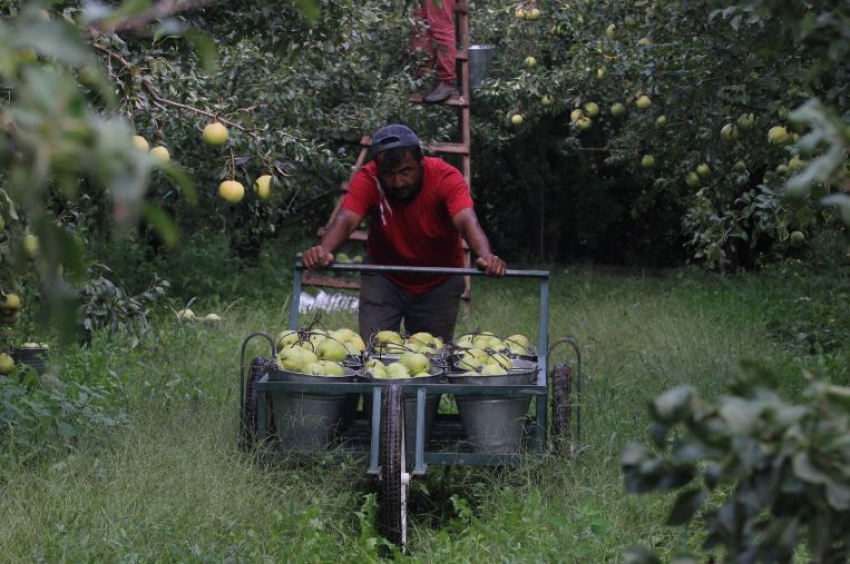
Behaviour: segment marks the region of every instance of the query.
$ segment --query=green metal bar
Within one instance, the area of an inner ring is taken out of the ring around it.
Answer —
[[[258,385],[257,390],[257,430],[257,444],[263,444],[269,435],[269,431],[266,425],[267,417],[267,400],[264,393],[260,389]]]
[[[540,279],[540,301],[538,375],[536,385],[512,386],[480,386],[453,384],[412,384],[405,386],[405,395],[416,393],[417,399],[417,412],[416,416],[417,432],[414,473],[424,473],[427,463],[486,465],[520,462],[523,455],[489,455],[469,453],[429,453],[424,451],[424,407],[426,394],[483,395],[496,395],[510,397],[529,395],[536,397],[536,418],[533,442],[538,453],[544,451],[547,440],[548,344],[550,272],[541,270],[508,270],[504,273],[506,277]],[[380,387],[370,383],[352,382],[341,382],[310,384],[298,384],[279,382],[269,382],[265,379],[257,385],[258,393],[302,392],[355,393],[373,393],[373,403],[369,468],[368,473],[377,475],[381,404],[380,399],[381,392]],[[341,272],[358,272],[485,276],[484,271],[470,268],[426,267],[351,264],[331,264],[325,270]],[[290,329],[298,329],[300,298],[303,282],[303,265],[299,256],[295,261],[292,299],[289,323]]]
[[[407,384],[403,384],[405,396],[414,395],[420,389],[424,389],[428,393],[433,394],[476,395],[490,395],[512,397],[528,395],[535,396],[542,396],[547,394],[547,390],[543,387],[535,384],[519,385],[494,385],[490,386],[455,384]],[[309,383],[278,382],[262,380],[257,383],[257,389],[267,393],[289,393],[296,392],[313,393],[320,392],[332,394],[337,393],[371,393],[382,386],[371,383],[343,382]]]
[[[303,273],[303,266],[300,268],[296,267],[294,273],[292,303],[290,311],[289,329],[294,330],[298,329],[299,312]],[[297,264],[301,264],[299,260]]]
[[[385,265],[365,264],[333,263],[322,270],[345,272],[403,273],[414,274],[459,275],[468,276],[486,276],[485,271],[475,268],[428,267]],[[528,270],[506,269],[505,277],[527,278],[548,279],[550,275],[549,271],[537,270]],[[296,273],[305,269],[301,261],[298,257],[295,262],[295,269]]]
[[[380,426],[382,399],[382,389],[376,388],[373,393],[373,399],[372,416],[370,449],[368,474],[377,475],[380,473],[379,462],[380,431]]]
[[[419,475],[424,475],[426,471],[426,466],[424,463],[424,450],[425,444],[424,440],[425,430],[425,413],[426,391],[425,387],[417,389],[416,416],[416,437],[414,457],[414,468],[413,473]]]
[[[547,366],[548,340],[549,314],[549,280],[548,277],[541,281],[540,288],[540,314],[538,334],[539,334],[539,349],[538,362],[541,366],[539,384],[546,387],[546,380],[548,376]]]

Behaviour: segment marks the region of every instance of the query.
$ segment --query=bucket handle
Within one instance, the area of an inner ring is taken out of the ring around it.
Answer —
[[[275,343],[271,336],[264,332],[255,332],[248,335],[243,341],[241,349],[240,360],[239,389],[239,406],[241,407],[245,399],[245,367],[246,369],[245,357],[247,346],[251,339],[258,337],[263,338],[269,342],[271,349],[271,355],[273,358],[276,354]]]

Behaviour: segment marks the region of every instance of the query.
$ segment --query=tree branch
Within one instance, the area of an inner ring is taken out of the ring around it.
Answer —
[[[107,34],[144,27],[153,21],[167,18],[179,13],[192,10],[214,2],[216,0],[161,0],[152,7],[137,14],[116,20],[106,19],[95,23],[88,27],[86,34],[92,36]]]
[[[208,111],[163,97],[154,85],[152,77],[148,76],[144,76],[141,80],[141,84],[157,105],[161,107],[165,105],[174,107],[191,112],[209,117],[233,128],[249,134],[256,138],[257,136],[254,132],[235,122],[220,117],[218,113]],[[95,45],[95,49],[104,53],[111,59],[116,61],[127,70],[131,70],[133,65],[119,54],[107,48],[101,46]],[[250,111],[256,106],[244,109],[237,111]]]

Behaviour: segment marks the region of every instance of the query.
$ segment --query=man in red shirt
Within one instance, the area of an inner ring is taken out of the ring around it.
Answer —
[[[318,245],[304,251],[302,261],[306,269],[319,269],[334,262],[333,252],[346,241],[365,216],[370,216],[366,258],[374,264],[410,266],[464,267],[464,260],[461,236],[477,256],[476,263],[488,275],[502,277],[506,270],[505,262],[492,253],[489,242],[478,221],[468,187],[461,173],[442,159],[423,156],[418,136],[406,126],[395,124],[381,128],[372,137],[373,161],[362,167],[353,178],[338,214]],[[399,330],[403,319],[407,333],[428,332],[447,341],[452,339],[464,283],[460,276],[418,275],[391,273],[361,273],[360,332],[365,340],[378,330]]]
[[[456,39],[455,18],[456,0],[420,0],[415,11],[415,17],[426,24],[425,28],[415,27],[411,46],[430,54],[436,80],[432,89],[424,95],[423,101],[427,103],[439,103],[453,96],[458,96],[456,68],[456,54],[457,50]],[[457,3],[459,8],[466,10],[464,1]]]

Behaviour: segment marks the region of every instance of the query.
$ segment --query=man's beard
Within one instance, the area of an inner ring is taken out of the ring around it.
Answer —
[[[391,190],[385,190],[385,197],[392,202],[401,203],[408,203],[414,200],[421,191],[422,185],[421,180],[420,182],[402,189]]]

